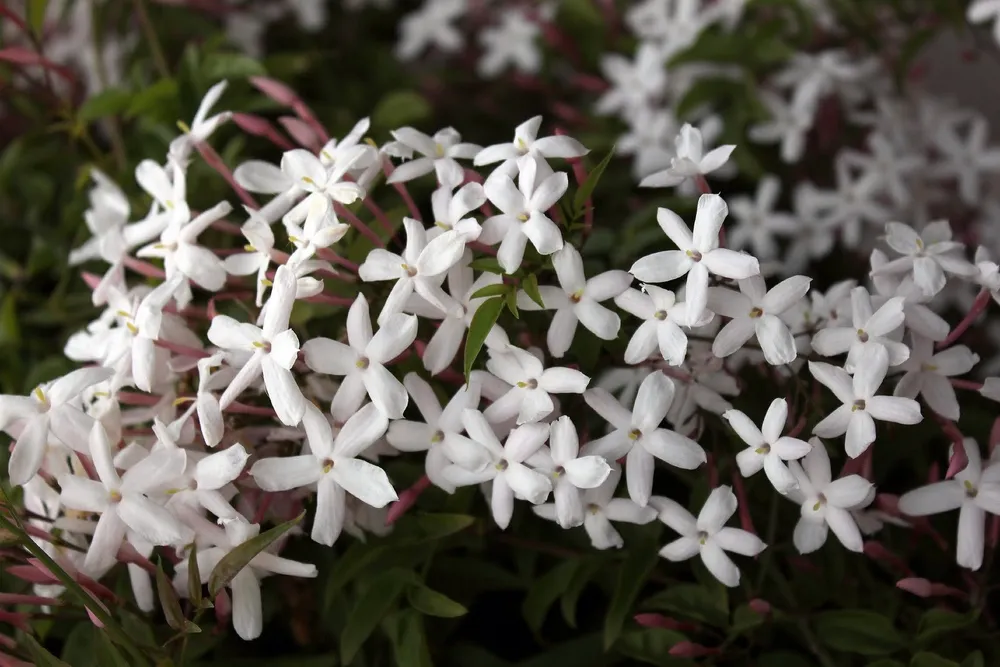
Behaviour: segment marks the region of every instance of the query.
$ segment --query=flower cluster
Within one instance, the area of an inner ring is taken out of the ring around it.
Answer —
[[[85,366],[21,396],[0,396],[0,427],[15,439],[8,470],[40,530],[57,529],[80,553],[40,541],[65,566],[97,580],[125,553],[168,549],[183,559],[193,547],[205,582],[219,559],[256,535],[264,520],[288,518],[313,497],[310,538],[323,546],[368,532],[377,534],[416,501],[419,491],[398,492],[381,458],[402,453],[422,455],[427,483],[448,494],[465,485],[482,487],[495,525],[507,530],[519,500],[563,529],[583,528],[597,550],[623,546],[614,522],[662,522],[678,535],[659,554],[674,562],[699,556],[710,573],[727,586],[739,585],[740,570],[728,553],[753,557],[767,547],[741,514],[741,529],[725,525],[746,502],[741,480],[763,471],[774,492],[802,508],[792,541],[802,555],[821,548],[830,531],[847,550],[862,551],[864,535],[917,516],[960,509],[957,563],[973,570],[982,566],[986,513],[1000,514],[1000,458],[983,461],[978,444],[958,433],[958,388],[998,398],[997,378],[982,385],[952,378],[973,371],[980,358],[957,340],[1000,292],[1000,272],[982,247],[973,255],[943,219],[929,222],[935,195],[950,187],[969,206],[979,203],[983,175],[1000,167],[980,124],[927,100],[901,112],[884,89],[886,71],[839,50],[800,55],[766,81],[764,99],[774,118],[750,129],[751,140],[780,142],[785,161],[799,160],[823,103],[832,98],[853,114],[877,94],[882,105],[869,118],[868,152],[843,151],[835,158],[836,190],[798,185],[795,215],[774,213],[779,180],[765,176],[754,201],[714,194],[708,181],[735,171],[733,144],[714,147],[711,116],[680,125],[672,115],[684,89],[705,72],[666,71],[665,64],[710,25],[729,29],[742,3],[724,3],[665,22],[647,20],[663,2],[637,4],[626,17],[640,41],[634,60],[608,54],[603,67],[610,84],[596,110],[625,119],[640,186],[699,195],[693,220],[660,206],[657,249],[619,269],[589,272],[580,249],[593,228],[572,200],[583,190],[585,145],[563,133],[546,134],[540,115],[517,125],[509,142],[482,147],[448,127],[430,135],[411,127],[399,127],[380,146],[364,118],[342,139],[331,139],[291,91],[271,80],[257,80],[258,88],[301,115],[300,144],[273,161],[248,161],[232,171],[206,157],[233,186],[243,210],[224,200],[200,211],[188,197],[188,166],[232,113],[211,114],[226,85],[216,84],[162,161],[143,161],[134,178],[152,202],[140,218],[119,186],[96,170],[85,220],[94,237],[72,254],[74,264],[98,260],[108,266],[103,276],[87,275],[100,316],[66,343],[66,356]],[[891,511],[876,502],[871,453],[881,440],[876,422],[913,426],[932,415],[953,439],[948,479],[903,494]],[[246,640],[261,633],[260,576],[317,576],[316,568],[264,551],[231,580],[233,627]],[[818,289],[804,272],[835,243],[865,249],[876,234],[867,283],[845,280]],[[714,486],[697,517],[657,489],[658,470],[689,471],[705,466]],[[466,3],[435,0],[433,18],[407,18],[400,56],[420,50],[421,39],[448,46],[443,16]],[[621,365],[593,378],[574,366],[580,341],[622,341]],[[759,371],[779,393],[759,420],[733,407],[743,375]],[[149,575],[130,563],[133,591],[142,610],[155,605]],[[398,192],[408,213],[395,220],[371,196],[379,188]],[[322,336],[295,322],[297,304],[323,312]],[[504,309],[548,323],[544,337],[501,315]],[[969,315],[954,330],[936,311],[966,303]],[[242,248],[205,246],[209,230],[237,238]],[[850,467],[834,479],[829,451],[843,448]],[[357,264],[341,249],[357,241],[372,246]],[[738,444],[738,454],[702,436],[709,431]],[[716,483],[719,466],[735,468],[732,487]],[[434,187],[427,201],[415,201],[408,184]],[[189,594],[184,566],[176,571],[177,594]],[[529,33],[511,16],[506,31]]]

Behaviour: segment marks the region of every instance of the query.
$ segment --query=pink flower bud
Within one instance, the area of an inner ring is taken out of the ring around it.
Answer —
[[[284,116],[278,119],[280,123],[292,138],[302,146],[311,150],[318,150],[321,146],[318,137],[314,131],[302,120],[296,117],[290,116]]]
[[[687,641],[683,641],[676,644],[670,649],[669,654],[674,657],[689,658],[701,657],[720,653],[719,649],[706,647],[699,644]]]
[[[281,104],[291,106],[299,101],[299,96],[286,85],[268,77],[255,76],[250,78],[250,83],[267,96]]]
[[[762,616],[766,616],[771,614],[772,608],[769,602],[759,598],[755,598],[749,601],[748,605],[752,611]]]
[[[900,589],[911,593],[920,597],[926,598],[932,596],[932,585],[930,581],[925,578],[905,578],[898,581],[896,587]]]
[[[650,628],[659,628],[677,631],[691,631],[699,629],[698,624],[681,621],[660,614],[652,613],[643,613],[641,614],[636,614],[633,618],[640,626]]]
[[[890,551],[878,541],[872,540],[865,543],[863,549],[864,554],[875,560],[884,562],[890,566],[903,572],[909,574],[910,570],[906,563],[898,556]]]

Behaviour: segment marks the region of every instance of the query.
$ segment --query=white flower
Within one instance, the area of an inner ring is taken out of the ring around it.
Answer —
[[[942,159],[931,168],[936,175],[953,176],[958,180],[959,193],[963,202],[971,206],[976,206],[980,202],[985,174],[994,174],[1000,171],[1000,148],[988,146],[988,127],[986,119],[980,116],[970,116],[968,121],[964,139],[960,133],[960,126],[966,123],[953,122],[941,125],[935,137],[935,145],[942,155]]]
[[[596,112],[603,115],[618,113],[626,115],[635,109],[643,107],[664,94],[667,82],[667,74],[665,65],[666,55],[658,46],[650,42],[642,42],[636,50],[634,63],[625,56],[615,53],[608,53],[601,57],[600,67],[605,77],[611,85],[610,89],[602,95],[595,105]]]
[[[875,396],[876,392],[884,380],[888,367],[888,354],[883,346],[875,346],[865,350],[859,358],[853,379],[842,369],[820,362],[809,362],[809,370],[816,379],[830,389],[842,404],[814,427],[813,433],[824,438],[841,436],[846,433],[845,447],[848,455],[854,459],[865,451],[876,438],[874,419],[909,425],[916,424],[922,420],[920,405],[912,399],[890,396]]]
[[[747,254],[719,247],[718,235],[728,211],[726,204],[720,196],[712,194],[704,194],[699,199],[693,234],[676,213],[664,208],[658,210],[657,219],[661,229],[679,249],[658,252],[641,258],[634,263],[629,271],[640,281],[650,283],[660,283],[673,280],[687,274],[685,295],[688,306],[688,316],[693,320],[700,319],[706,305],[708,283],[710,274],[737,280],[759,274],[758,260]]]
[[[736,459],[742,475],[747,478],[763,468],[770,482],[779,493],[786,494],[788,490],[797,486],[796,479],[789,471],[784,462],[799,459],[810,452],[810,445],[799,439],[780,435],[784,428],[788,412],[787,402],[781,398],[773,400],[765,416],[760,430],[745,413],[737,410],[728,410],[722,416],[749,447],[738,453]]]
[[[400,146],[385,150],[418,152],[422,157],[410,160],[397,166],[388,179],[387,183],[400,183],[409,181],[434,171],[441,186],[452,188],[458,187],[464,181],[464,170],[456,159],[473,159],[482,148],[476,144],[462,143],[460,134],[451,127],[440,130],[431,137],[411,127],[403,127],[390,132]]]
[[[296,248],[287,261],[288,266],[295,268],[306,262],[316,254],[317,250],[328,247],[340,240],[349,229],[349,225],[340,222],[330,200],[325,197],[313,197],[303,200],[309,204],[304,220],[304,224],[300,226],[289,213],[284,222],[289,240]]]
[[[228,316],[218,315],[213,319],[208,334],[209,340],[221,349],[252,353],[218,401],[223,411],[261,375],[271,403],[282,423],[291,426],[297,425],[302,418],[306,402],[291,370],[299,354],[299,342],[297,336],[289,327],[289,320],[294,301],[297,284],[292,269],[281,265],[276,272],[263,323],[260,328],[250,323],[241,323]]]
[[[598,488],[609,476],[611,469],[607,461],[601,456],[580,456],[579,438],[572,420],[567,416],[562,416],[550,425],[549,448],[540,448],[529,462],[533,467],[550,475],[552,479],[556,520],[563,529],[581,525],[584,521],[584,507],[581,490]]]
[[[546,310],[556,311],[547,333],[547,346],[553,357],[563,357],[568,350],[575,335],[578,322],[602,340],[612,340],[617,337],[621,322],[618,315],[599,303],[618,296],[627,289],[633,279],[629,273],[619,270],[606,271],[589,279],[584,274],[582,259],[576,247],[566,244],[551,257],[560,287],[543,286],[538,289]],[[540,307],[522,291],[518,296],[518,307],[527,310],[536,310]]]
[[[206,456],[187,452],[187,466],[165,491],[169,498],[165,506],[170,510],[181,503],[189,505],[198,510],[204,508],[221,519],[231,519],[239,516],[229,503],[221,491],[237,478],[243,470],[249,455],[240,443]],[[159,442],[167,448],[177,449],[177,445],[162,422],[156,418],[153,427]]]
[[[212,224],[228,215],[233,210],[229,202],[221,202],[192,219],[187,216],[174,219],[161,235],[159,242],[142,247],[135,253],[139,257],[163,258],[166,276],[168,281],[178,274],[209,291],[219,291],[225,284],[227,274],[223,261],[210,250],[198,244],[198,236]],[[178,297],[178,306],[185,307],[190,299]]]
[[[986,512],[1000,516],[1000,465],[995,461],[989,460],[984,470],[978,445],[973,438],[964,438],[963,444],[968,461],[968,465],[951,479],[930,484],[905,493],[899,499],[899,511],[911,516],[923,516],[942,513],[959,509],[956,555],[958,565],[974,570],[981,568],[983,559]]]
[[[832,530],[844,547],[852,551],[861,552],[863,548],[862,536],[856,521],[851,512],[869,504],[874,497],[874,486],[859,475],[851,475],[832,481],[829,456],[819,439],[813,438],[811,451],[800,462],[790,462],[789,467],[798,481],[798,487],[790,490],[787,497],[801,505],[801,515],[793,534],[793,542],[800,554],[808,554],[817,550],[826,542],[828,531]]]
[[[353,414],[334,437],[329,422],[319,409],[308,403],[302,424],[306,431],[311,453],[288,457],[271,457],[259,459],[252,467],[250,473],[261,488],[267,491],[281,491],[317,484],[316,512],[313,519],[312,540],[330,546],[336,541],[343,528],[346,498],[345,492],[376,508],[381,508],[398,498],[384,470],[357,457],[384,434],[388,426],[388,419],[374,404],[369,403]]]
[[[793,335],[779,315],[793,307],[806,295],[812,279],[801,275],[791,277],[767,290],[763,277],[753,276],[739,281],[739,293],[723,288],[709,288],[708,306],[711,311],[732,318],[718,333],[712,347],[713,353],[721,358],[727,357],[735,352],[752,337],[756,336],[766,361],[773,365],[789,364],[796,359],[797,352]]]
[[[981,23],[993,20],[993,37],[996,42],[1000,44],[1000,0],[973,0],[967,10],[967,20],[971,23]]]
[[[306,364],[314,371],[344,377],[331,406],[331,411],[336,419],[344,420],[360,406],[366,393],[383,414],[392,419],[400,419],[408,403],[406,389],[385,365],[398,356],[413,343],[417,332],[417,318],[412,315],[398,314],[391,316],[373,336],[367,299],[359,293],[348,312],[347,323],[348,344],[326,338],[313,338],[302,346]]]
[[[402,312],[409,297],[414,291],[436,308],[448,312],[455,308],[448,295],[444,293],[440,286],[446,272],[460,259],[465,248],[465,239],[455,229],[441,234],[428,243],[426,231],[418,221],[407,217],[403,221],[406,233],[406,245],[402,256],[381,248],[371,250],[357,272],[363,281],[396,281],[386,299],[377,321],[381,327],[393,316]]]
[[[405,61],[412,60],[420,53],[431,46],[442,52],[449,53],[458,51],[464,43],[463,35],[454,24],[469,9],[466,0],[426,0],[420,9],[409,13],[399,23],[400,38],[395,48],[395,53],[398,58]]]
[[[16,439],[10,455],[8,471],[11,484],[16,486],[25,484],[36,475],[44,460],[50,437],[77,451],[86,452],[88,448],[88,439],[94,420],[80,409],[80,396],[85,389],[108,379],[112,376],[112,370],[98,367],[89,367],[76,370],[46,385],[41,385],[28,397],[6,395],[0,396],[0,427]],[[19,431],[12,430],[15,425],[19,425]]]
[[[211,87],[201,101],[190,126],[178,122],[183,134],[171,141],[168,153],[169,157],[181,164],[186,161],[192,149],[205,140],[221,125],[231,119],[232,113],[228,111],[221,112],[209,118],[208,114],[227,88],[227,81],[222,80]]]
[[[256,304],[259,308],[263,303],[263,296],[267,286],[266,274],[270,264],[270,256],[274,246],[274,236],[270,225],[255,215],[252,210],[247,209],[250,219],[242,225],[241,230],[248,243],[243,249],[247,252],[230,255],[223,260],[224,267],[229,274],[240,276],[250,275],[256,273]]]
[[[918,153],[916,148],[909,144],[894,146],[891,138],[878,131],[872,131],[867,138],[867,145],[871,155],[847,149],[842,153],[846,162],[862,167],[868,173],[875,174],[885,190],[898,206],[904,206],[911,198],[911,190],[907,185],[906,180],[914,171],[926,165],[926,160],[922,154]]]
[[[914,398],[921,395],[932,410],[942,416],[953,421],[958,421],[960,417],[960,406],[953,387],[949,381],[950,377],[967,373],[979,362],[979,356],[963,345],[952,347],[935,354],[932,340],[921,336],[912,335],[912,356],[899,367],[906,372],[899,381],[893,395]]]
[[[912,228],[901,223],[891,222],[886,224],[886,241],[891,248],[904,256],[887,263],[873,270],[873,274],[912,273],[914,284],[929,297],[935,295],[945,287],[948,273],[969,279],[977,276],[978,270],[960,254],[964,251],[964,245],[950,240],[952,235],[948,221],[938,221],[925,226],[922,235],[918,235]]]
[[[465,244],[477,240],[481,232],[481,226],[469,214],[484,204],[486,200],[485,190],[481,184],[470,181],[454,192],[452,187],[443,186],[435,190],[431,196],[431,204],[434,217],[434,226],[427,230],[428,239],[433,240],[440,236],[449,235],[457,240],[448,242],[447,248],[459,247],[456,241],[461,240],[460,247],[464,250]],[[457,263],[458,259],[451,263]]]
[[[629,288],[615,298],[616,305],[644,321],[637,329],[628,343],[623,360],[628,364],[639,364],[646,360],[656,351],[672,366],[682,365],[687,353],[688,339],[681,327],[697,327],[707,325],[715,315],[705,310],[701,319],[695,322],[689,322],[687,302],[677,302],[673,292],[654,285],[643,284],[642,291]]]
[[[190,211],[186,199],[186,179],[183,167],[176,162],[171,160],[167,164],[169,171],[155,162],[147,159],[139,163],[135,170],[135,177],[137,182],[144,191],[152,197],[155,203],[167,211],[171,224],[186,222],[190,217]]]
[[[744,530],[724,526],[737,509],[738,502],[730,487],[725,485],[713,489],[696,519],[693,515],[675,501],[665,498],[657,498],[653,501],[659,512],[659,519],[682,536],[664,547],[659,552],[660,556],[674,562],[685,560],[699,554],[703,563],[713,576],[728,587],[738,586],[740,579],[740,571],[725,552],[727,551],[747,556],[756,556],[768,546],[755,535]]]
[[[764,89],[760,94],[760,100],[772,116],[769,120],[756,123],[748,128],[748,138],[755,143],[780,143],[781,160],[787,164],[799,162],[804,153],[808,134],[814,125],[815,115],[811,108],[802,108],[792,104],[781,95]]]
[[[449,271],[447,278],[451,298],[449,303],[452,307],[447,311],[430,304],[417,294],[411,295],[405,309],[421,317],[440,319],[441,323],[430,339],[422,357],[425,369],[433,375],[440,373],[450,365],[459,351],[466,331],[475,313],[488,297],[470,298],[478,290],[489,285],[502,284],[502,276],[485,271],[473,282],[473,270],[467,266],[458,265]],[[495,323],[487,336],[485,344],[489,348],[507,344],[509,340],[501,327]]]
[[[61,490],[60,498],[63,505],[74,510],[101,514],[84,563],[84,569],[93,576],[101,577],[116,563],[116,555],[128,529],[135,531],[141,538],[154,545],[178,545],[189,542],[193,532],[167,510],[148,496],[164,490],[183,473],[186,463],[185,451],[175,448],[164,448],[150,454],[134,465],[120,479],[112,461],[111,447],[103,426],[95,421],[90,433],[90,453],[100,481],[96,481],[72,474],[62,474],[58,479]]]
[[[563,239],[558,226],[545,213],[558,202],[568,188],[568,176],[563,172],[553,172],[543,160],[530,153],[518,159],[519,177],[516,186],[511,177],[499,171],[485,183],[485,190],[488,198],[502,213],[484,220],[479,241],[488,245],[500,244],[497,255],[498,261],[508,274],[513,273],[520,267],[526,245],[529,240],[541,255],[550,255],[563,247]]]
[[[483,413],[492,424],[502,423],[515,416],[518,424],[539,421],[556,409],[549,393],[584,393],[591,379],[576,369],[562,367],[544,368],[542,362],[529,352],[511,345],[501,348],[489,349],[489,358],[486,364],[488,371],[512,386],[507,392],[491,404]]]
[[[484,147],[474,158],[474,166],[481,166],[504,161],[498,169],[512,178],[517,174],[517,162],[519,158],[530,153],[541,158],[567,158],[582,157],[590,152],[580,142],[566,135],[555,135],[538,138],[538,134],[543,118],[539,115],[531,118],[516,127],[513,141]]]
[[[484,27],[479,34],[479,41],[484,51],[477,64],[477,70],[483,78],[493,78],[500,74],[505,68],[510,67],[522,73],[531,74],[538,72],[542,62],[542,54],[536,42],[541,32],[539,23],[527,17],[523,10],[513,8],[500,10],[500,25]]]
[[[731,218],[735,223],[727,232],[727,242],[734,250],[749,250],[761,260],[776,259],[779,255],[779,249],[775,237],[780,236],[785,237],[794,236],[799,227],[798,221],[789,213],[776,212],[774,208],[781,186],[779,178],[773,175],[769,175],[760,180],[754,200],[746,196],[732,197],[728,203]]]
[[[480,386],[474,381],[458,389],[443,410],[431,386],[415,373],[408,373],[402,382],[425,422],[419,422],[402,419],[391,422],[386,438],[391,446],[403,452],[413,452],[426,451],[425,470],[428,478],[436,486],[450,493],[454,492],[455,487],[444,474],[444,468],[456,461],[448,454],[454,450],[461,452],[461,445],[455,445],[454,440],[463,431],[462,416],[466,409],[477,409],[480,398]]]
[[[444,474],[455,486],[473,485],[492,480],[491,511],[495,522],[503,530],[508,526],[513,512],[513,501],[515,497],[537,505],[545,501],[553,486],[546,476],[527,467],[523,462],[537,451],[549,436],[549,424],[529,423],[517,427],[511,431],[502,445],[483,414],[475,410],[468,409],[463,412],[462,420],[470,439],[479,445],[480,464],[473,471],[458,465],[451,465],[445,469]]]
[[[862,241],[863,223],[880,224],[891,216],[891,208],[882,201],[879,175],[872,173],[856,173],[844,159],[838,159],[835,164],[836,189],[821,190],[807,184],[795,194],[802,199],[798,204],[813,209],[820,229],[831,234],[838,230],[844,244],[851,249],[857,248]]]
[[[308,150],[302,149],[294,149],[283,153],[280,165],[281,179],[275,174],[260,185],[266,185],[265,191],[279,193],[293,188],[310,194],[285,216],[286,220],[297,221],[304,220],[315,199],[322,198],[348,205],[366,196],[366,190],[357,183],[344,180],[348,172],[360,162],[369,157],[374,149],[366,144],[352,146],[342,158],[334,162],[329,169],[321,159]]]
[[[299,562],[277,556],[268,551],[262,551],[234,576],[229,585],[231,590],[233,626],[238,636],[245,640],[255,639],[261,634],[263,623],[263,613],[259,579],[273,573],[291,576],[314,578],[318,573],[314,565]],[[214,568],[223,557],[241,544],[257,536],[260,530],[259,524],[249,524],[243,517],[224,522],[225,531],[210,523],[202,529],[209,536],[208,541],[212,546],[199,550],[196,557],[202,585],[207,583]],[[178,563],[173,586],[183,595],[188,589],[187,558]]]
[[[614,460],[626,455],[626,477],[630,497],[640,506],[646,506],[651,494],[656,457],[681,469],[694,469],[706,461],[706,453],[696,442],[673,431],[659,427],[673,402],[675,390],[673,382],[661,372],[654,372],[645,378],[640,386],[631,412],[604,390],[592,388],[583,394],[587,404],[614,428],[612,432],[587,444],[584,451],[588,455],[601,455]]]
[[[877,248],[872,250],[870,258],[872,283],[878,295],[886,299],[898,296],[903,298],[904,325],[912,332],[927,337],[936,342],[946,339],[950,331],[950,324],[926,305],[932,298],[916,286],[911,276],[902,276],[881,273],[879,269],[890,261],[885,254]]]
[[[195,407],[201,432],[206,445],[210,448],[216,447],[221,441],[225,431],[225,427],[218,399],[214,395],[212,391],[219,382],[220,373],[212,374],[212,368],[220,365],[225,354],[220,353],[199,360],[197,364],[199,379],[195,402]]]
[[[621,548],[624,543],[620,535],[611,524],[611,521],[632,523],[641,525],[650,523],[656,519],[657,513],[653,506],[641,507],[628,498],[615,498],[614,494],[621,476],[621,468],[616,464],[611,464],[609,473],[604,481],[595,488],[588,489],[582,493],[583,519],[583,526],[591,541],[592,546],[597,549]],[[545,503],[532,508],[537,516],[555,522],[559,520],[557,503]]]
[[[854,372],[861,357],[866,351],[874,347],[885,348],[890,366],[896,366],[906,361],[910,354],[909,348],[905,344],[888,338],[889,334],[897,330],[904,321],[903,297],[894,297],[889,299],[873,314],[871,297],[864,287],[858,286],[851,291],[852,320],[853,326],[846,327],[840,326],[828,327],[817,332],[812,339],[812,349],[822,356],[833,356],[847,352],[847,359],[843,367],[849,373]]]
[[[670,167],[645,177],[640,183],[640,187],[670,187],[678,185],[688,179],[710,173],[725,165],[736,145],[722,145],[705,154],[701,131],[689,124],[685,124],[681,129],[676,139],[676,156],[672,158]]]

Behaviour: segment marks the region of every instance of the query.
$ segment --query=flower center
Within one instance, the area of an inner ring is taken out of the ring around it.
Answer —
[[[439,221],[435,221],[435,226],[447,231],[452,229],[451,225],[445,222]]]
[[[866,409],[866,401],[863,399],[856,399],[852,405],[851,409],[852,413],[860,410],[863,411]]]
[[[434,432],[431,438],[431,444],[436,444],[442,442],[445,438],[444,434],[440,429]]]
[[[825,497],[823,494],[819,494],[816,501],[812,507],[812,511],[819,511],[822,507],[827,502]]]
[[[759,307],[753,307],[749,313],[749,317],[752,319],[760,318],[765,312]]]
[[[933,372],[937,371],[938,367],[937,365],[929,363],[923,363],[921,366],[921,370],[927,372]]]
[[[445,149],[441,143],[435,143],[435,153],[436,157],[441,158],[445,157]]]
[[[706,531],[699,531],[697,535],[698,539],[700,545],[705,545],[709,536]]]
[[[43,406],[44,410],[48,410],[50,406],[50,403],[47,397],[43,391],[41,387],[35,387],[34,394],[36,398]]]
[[[516,140],[516,146],[520,153],[525,153],[528,151],[528,147],[526,143],[523,138],[518,137]]]
[[[600,506],[594,503],[590,503],[587,507],[587,511],[594,515],[598,514],[600,511]]]
[[[408,266],[410,265],[404,263],[400,266],[409,277],[414,277],[417,275],[417,271],[414,267]]]
[[[687,250],[686,255],[691,259],[696,262],[700,262],[703,257],[701,252],[697,250]]]
[[[264,351],[269,353],[271,350],[271,344],[266,341],[254,341],[252,344],[254,348],[261,349]]]
[[[771,449],[771,445],[766,443],[761,446],[755,449],[755,453],[762,455],[766,455],[770,453]]]
[[[578,290],[570,295],[569,298],[570,301],[575,304],[580,302],[582,298],[583,292],[582,290]]]
[[[978,494],[978,489],[973,485],[971,481],[965,480],[963,484],[965,489],[965,493],[967,497],[971,498],[975,498]]]
[[[525,388],[533,390],[538,388],[538,383],[536,379],[533,378],[526,381],[521,381],[516,384],[520,388]]]
[[[322,469],[323,473],[329,473],[335,466],[335,462],[331,459],[327,458],[322,461]]]
[[[658,310],[654,313],[653,317],[658,320],[663,321],[667,319],[668,315],[665,310]]]
[[[554,478],[558,478],[565,474],[565,469],[563,466],[559,466],[554,469],[552,477],[553,476]]]
[[[365,357],[360,357],[355,364],[358,369],[364,370],[368,368],[370,364],[369,358]]]
[[[516,218],[521,222],[527,222],[530,216],[526,213],[522,213],[516,216]]]
[[[858,340],[863,343],[867,343],[869,340],[869,335],[866,331],[862,329],[858,329],[857,334]]]
[[[504,459],[500,459],[495,465],[497,470],[502,472],[508,469],[509,463]]]
[[[109,493],[109,497],[112,502],[116,503],[122,501],[122,495],[120,491],[116,490],[111,490]]]
[[[634,441],[639,440],[642,434],[640,430],[636,428],[631,429],[628,434],[629,439]]]
[[[925,245],[923,241],[918,237],[915,241],[916,246],[919,251],[923,251],[925,247]]]

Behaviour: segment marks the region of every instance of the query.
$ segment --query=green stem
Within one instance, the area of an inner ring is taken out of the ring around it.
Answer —
[[[154,63],[161,78],[171,78],[170,69],[161,46],[155,29],[151,21],[146,7],[145,0],[133,0],[134,7],[143,33],[151,51]]]

